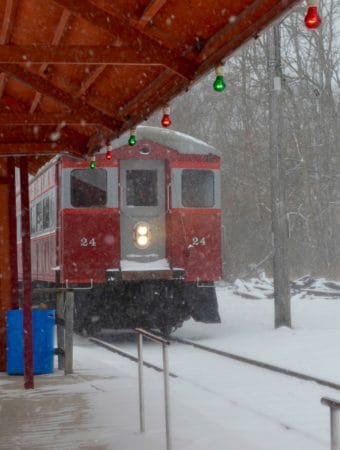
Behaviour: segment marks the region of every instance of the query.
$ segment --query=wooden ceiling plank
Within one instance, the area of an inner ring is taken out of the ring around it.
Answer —
[[[260,6],[262,0],[257,0],[250,6],[253,6],[246,17],[247,27],[242,27],[236,32],[228,25],[219,31],[211,40],[212,47],[209,40],[207,44],[208,48],[206,46],[200,55],[200,59],[204,59],[198,70],[197,75],[203,75],[211,67],[215,64],[219,63],[224,57],[229,55],[236,49],[253,37],[262,29],[272,21],[274,17],[278,17],[289,8],[293,7],[300,0],[288,0],[283,3],[278,3],[264,14],[259,17],[256,16],[256,8]]]
[[[11,34],[13,28],[15,17],[17,5],[17,0],[7,0],[5,6],[3,21],[0,34],[0,44],[3,45],[9,43]],[[0,75],[0,98],[2,97],[4,90],[6,82],[6,76],[3,72]]]
[[[55,46],[59,44],[61,40],[68,22],[69,18],[71,15],[70,11],[64,9],[61,16],[55,31],[52,41],[52,45]],[[36,92],[36,93],[30,108],[30,111],[31,115],[35,111],[37,107],[40,102],[42,95],[40,92]],[[47,69],[48,65],[47,63],[43,63],[39,69],[39,72],[42,73]]]
[[[271,7],[267,13],[259,16],[257,10],[263,6],[263,0],[254,0],[251,4],[244,9],[240,14],[224,26],[207,41],[200,53],[198,58],[201,62],[220,49],[222,47],[227,47],[230,40],[239,40],[240,35],[246,35],[250,38],[258,33],[261,28],[268,23],[268,14],[273,16],[273,11],[283,11],[297,3],[300,0],[287,0],[284,2],[278,2],[275,6]]]
[[[138,22],[137,25],[140,30],[143,30],[146,26],[153,18],[164,5],[165,4],[167,0],[151,0],[143,12],[143,13]]]
[[[73,113],[50,113],[36,112],[35,114],[27,113],[0,113],[0,123],[8,125],[60,125],[61,123],[67,125],[80,125],[84,126],[91,125],[98,125],[98,120],[96,117],[90,118],[90,115],[88,113],[86,121],[81,114]]]
[[[119,35],[120,40],[125,43],[125,46],[138,51],[140,59],[147,55],[152,60],[156,59],[182,77],[191,80],[194,76],[197,66],[196,62],[180,56],[173,51],[166,48],[151,38],[139,31],[128,27],[125,22],[101,9],[88,0],[83,0],[80,2],[76,0],[52,0],[56,3],[65,8],[70,10],[74,14],[81,17],[96,26],[115,36]]]
[[[3,21],[0,34],[0,44],[7,44],[10,40],[10,36],[13,28],[16,11],[17,4],[17,0],[7,0],[5,5],[5,9]]]
[[[130,101],[125,103],[124,107],[119,109],[119,116],[124,120],[142,103],[149,99],[150,97],[154,96],[154,93],[158,91],[174,74],[169,70],[163,72],[155,79],[144,89],[138,94]]]
[[[0,62],[8,64],[37,63],[43,63],[43,67],[47,67],[48,64],[84,64],[89,65],[93,64],[120,65],[161,65],[170,68],[167,61],[165,61],[164,56],[153,52],[141,52],[136,48],[132,48],[128,45],[116,46],[100,46],[72,45],[64,46],[42,45],[30,45],[26,46],[8,45],[0,45]],[[40,70],[41,74],[44,71]]]
[[[77,93],[76,94],[77,97],[81,97],[84,96],[89,88],[98,78],[104,71],[106,67],[106,64],[102,64],[94,69],[89,75],[88,77],[81,82],[81,87]]]
[[[199,56],[200,61],[204,60],[215,50],[221,45],[225,43],[227,34],[233,30],[238,23],[242,23],[243,19],[248,19],[249,14],[253,14],[257,9],[259,7],[263,4],[263,0],[254,0],[250,5],[246,6],[240,14],[236,17],[234,16],[230,18],[229,22],[225,25],[216,33],[209,39],[208,39],[200,53]]]
[[[95,117],[99,124],[115,132],[121,125],[120,121],[108,115],[89,105],[70,94],[55,86],[41,76],[28,71],[18,65],[6,64],[0,63],[0,70],[28,85],[42,94],[52,98],[66,105],[73,111],[83,116],[85,121],[89,117],[91,121]]]
[[[79,146],[77,147],[67,141],[63,142],[53,143],[0,143],[0,157],[11,156],[37,155],[41,156],[46,155],[53,155],[61,153],[67,153],[71,151],[79,151]]]

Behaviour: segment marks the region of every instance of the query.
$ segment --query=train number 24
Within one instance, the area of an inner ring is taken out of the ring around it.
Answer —
[[[201,238],[197,237],[192,237],[192,245],[194,246],[198,246],[200,245],[205,246],[206,244],[206,238],[204,237]]]
[[[93,237],[89,239],[85,237],[81,237],[83,238],[80,238],[80,246],[83,247],[90,247],[88,246],[96,247],[96,241],[94,237]]]

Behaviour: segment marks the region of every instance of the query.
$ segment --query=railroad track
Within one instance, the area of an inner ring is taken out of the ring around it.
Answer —
[[[190,346],[203,351],[214,354],[246,364],[254,366],[270,371],[286,375],[295,378],[306,381],[314,382],[320,385],[328,387],[333,389],[340,390],[340,384],[302,373],[271,364],[228,352],[203,345],[189,340],[175,337],[171,337],[170,341],[179,343]],[[102,347],[114,353],[116,353],[137,363],[139,358],[104,340],[93,337],[88,339],[97,345]],[[159,372],[164,371],[161,367],[143,360],[144,365]],[[176,374],[170,371],[169,375],[174,378],[180,377]]]
[[[114,345],[104,340],[99,339],[94,337],[89,338],[89,340],[97,345],[102,347],[114,353],[116,353],[135,362],[138,362],[138,358],[130,353],[125,351]],[[163,368],[160,367],[154,364],[144,361],[143,362],[144,366],[151,368],[159,372],[163,372]],[[169,372],[169,376],[176,378],[179,376],[171,372]]]

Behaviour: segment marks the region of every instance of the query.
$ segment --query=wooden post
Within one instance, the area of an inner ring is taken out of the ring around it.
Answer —
[[[73,333],[74,311],[74,291],[66,291],[65,308],[65,365],[64,372],[65,370],[65,375],[73,373]]]
[[[21,197],[21,215],[22,237],[22,246],[23,276],[23,321],[24,343],[24,385],[25,389],[34,389],[33,366],[33,349],[32,326],[32,289],[31,266],[30,235],[30,222],[29,199],[28,172],[27,159],[23,157],[20,160],[20,175]]]
[[[65,320],[64,309],[65,305],[64,298],[64,292],[57,292],[56,297],[56,304],[57,326],[57,348],[64,351],[65,345],[65,325],[60,322]],[[64,358],[65,358],[64,354],[58,353],[58,369],[64,369]]]
[[[8,203],[9,209],[10,234],[9,238],[10,252],[11,257],[10,258],[11,286],[11,309],[19,309],[18,277],[18,270],[17,263],[18,265],[17,250],[17,230],[16,207],[16,196],[15,173],[15,160],[13,156],[8,159],[9,192],[9,199]]]
[[[0,203],[1,207],[0,222],[0,271],[1,275],[0,280],[0,371],[6,371],[6,311],[12,308],[11,301],[11,251],[10,240],[11,228],[9,210],[10,210],[9,199],[9,190],[10,180],[8,158],[0,158]],[[11,206],[15,209],[15,205]]]
[[[272,227],[274,251],[273,264],[274,291],[275,313],[275,327],[286,326],[291,327],[290,299],[290,292],[288,262],[288,229],[286,211],[285,167],[284,166],[284,148],[282,144],[282,102],[281,83],[282,79],[281,68],[280,45],[280,30],[278,24],[268,30],[268,63],[270,87],[270,108],[269,112],[270,122],[270,152],[271,174],[271,189]]]

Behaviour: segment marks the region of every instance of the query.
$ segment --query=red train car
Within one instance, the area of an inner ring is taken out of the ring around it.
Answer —
[[[95,155],[95,168],[89,168],[89,161],[63,156],[55,158],[40,171],[30,184],[32,261],[32,275],[35,285],[76,287],[76,327],[91,331],[97,327],[113,327],[118,328],[140,326],[159,329],[167,333],[191,317],[201,322],[220,322],[214,284],[222,278],[221,239],[220,157],[214,148],[189,136],[174,131],[149,127],[137,127],[137,144],[117,146],[107,158],[105,152]]]

